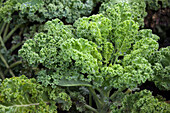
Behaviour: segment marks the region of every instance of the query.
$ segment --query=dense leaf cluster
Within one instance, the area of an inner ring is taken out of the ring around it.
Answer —
[[[138,23],[134,21],[130,12],[128,16],[127,14],[124,19],[118,23],[109,19],[110,15],[103,16],[102,14],[95,15],[88,17],[84,17],[77,20],[73,25],[74,29],[70,28],[72,26],[62,25],[64,24],[57,19],[52,21],[47,22],[45,29],[47,30],[45,35],[43,32],[36,34],[34,38],[26,41],[22,48],[19,52],[20,55],[32,65],[38,65],[42,64],[47,69],[40,72],[38,77],[40,81],[48,83],[43,79],[49,76],[47,80],[49,84],[56,84],[57,86],[59,80],[63,79],[74,80],[80,80],[89,82],[93,81],[93,85],[97,87],[101,87],[108,86],[118,88],[133,88],[138,86],[136,85],[143,83],[148,79],[150,79],[153,72],[150,62],[148,60],[148,56],[158,49],[157,36],[152,34],[152,32],[148,30],[142,30],[138,31],[139,27]],[[119,3],[119,4],[114,5],[120,8],[118,9],[126,8]],[[114,11],[122,17],[125,14],[117,13],[113,8],[112,13]],[[56,82],[50,83],[51,79]],[[126,3],[122,3],[128,6],[130,6]]]
[[[155,79],[154,75],[155,71],[153,67],[154,60],[150,60],[150,56],[153,56],[158,50],[158,42],[159,37],[153,34],[152,35],[152,31],[147,29],[139,30],[139,26],[142,26],[142,18],[146,12],[142,10],[146,8],[143,2],[141,2],[142,8],[137,11],[142,16],[138,17],[137,12],[133,13],[136,9],[130,4],[124,3],[126,2],[114,4],[115,3],[111,1],[103,5],[100,10],[101,13],[93,16],[80,18],[71,26],[65,25],[57,19],[47,22],[44,28],[44,32],[36,34],[34,38],[26,41],[19,53],[23,59],[27,61],[28,63],[37,67],[41,65],[43,66],[41,70],[38,74],[38,81],[42,83],[42,85],[46,86],[52,86],[54,89],[57,85],[66,86],[71,86],[78,85],[73,82],[78,80],[80,85],[88,86],[92,85],[94,87],[89,89],[90,93],[92,93],[96,102],[98,102],[97,106],[98,110],[103,112],[108,110],[108,105],[111,105],[111,103],[102,99],[106,97],[101,94],[100,89],[108,91],[108,96],[110,95],[110,91],[112,88],[116,88],[121,91],[127,88],[131,89],[135,88],[142,83],[149,79],[150,80]],[[98,100],[95,96],[94,88],[99,89],[100,95]],[[136,109],[139,110],[138,106],[135,106],[132,111]],[[152,109],[147,109],[152,111],[157,109],[156,107]],[[109,97],[114,100],[114,96]],[[139,104],[141,105],[145,108],[140,101]],[[120,106],[124,106],[123,102]],[[157,102],[153,99],[150,100]],[[101,107],[105,105],[105,108]],[[158,110],[165,109],[162,108]],[[66,28],[70,30],[64,29]],[[61,30],[61,32],[57,32]]]
[[[151,92],[146,90],[141,90],[143,91],[137,92],[134,94],[127,95],[122,101],[122,105],[116,108],[117,107],[113,105],[111,108],[112,109],[113,109],[112,113],[137,113],[135,112],[142,113],[160,113],[160,112],[164,113],[168,113],[170,110],[170,105],[159,101],[158,99],[153,97]]]
[[[160,51],[155,52],[152,57],[151,59],[153,63],[154,61],[153,68],[154,72],[154,76],[155,76],[153,80],[158,88],[162,89],[163,90],[170,90],[170,75],[169,77],[170,73],[170,48],[168,45],[168,47],[160,49]]]
[[[46,113],[46,112],[51,113],[57,112],[56,109],[57,109],[56,102],[61,103],[64,110],[68,110],[71,106],[72,103],[69,96],[65,93],[63,89],[59,88],[55,88],[55,90],[51,89],[50,87],[46,88],[42,87],[42,85],[38,84],[35,79],[29,79],[25,76],[21,76],[19,77],[14,77],[9,79],[5,79],[0,86],[0,112],[3,113],[7,113],[5,112],[11,113],[15,113],[19,112],[19,113],[23,112],[27,112]]]
[[[170,112],[170,108],[169,104],[155,98],[150,91],[146,90],[140,91],[136,91],[140,85],[148,80],[154,82],[159,89],[164,90],[170,90],[170,47],[159,49],[158,41],[159,37],[152,33],[151,29],[142,29],[144,22],[144,18],[147,14],[145,10],[147,5],[152,3],[150,1],[130,0],[125,1],[109,0],[49,0],[2,0],[0,3],[0,27],[0,51],[0,74],[3,81],[0,81],[0,112],[4,113],[7,112],[11,113],[16,112],[42,112],[57,112],[57,110],[62,110],[78,112],[112,113],[131,113],[142,112],[166,113]],[[10,56],[14,50],[22,44],[21,37],[25,36],[26,41],[18,53],[24,62],[19,61],[19,64],[25,64],[30,72],[34,71],[35,78],[28,78],[24,75],[5,79],[4,73],[9,73],[13,76],[16,76],[13,73],[15,69],[11,70],[12,65],[16,64],[12,64],[13,60],[18,60],[18,57],[10,61]],[[89,16],[92,12],[96,5],[102,3],[99,9],[99,14]],[[14,39],[15,46],[6,48],[7,42],[11,37],[15,38]],[[35,23],[35,25],[27,27],[31,23]],[[17,30],[21,30],[19,34],[15,33]],[[1,68],[8,68],[3,72]],[[156,4],[159,1],[151,1]],[[72,22],[72,26],[67,24]],[[38,23],[46,23],[40,25]],[[18,46],[17,42],[20,42]]]
[[[17,23],[33,22],[39,22],[41,23],[50,19],[56,18],[63,19],[68,23],[72,23],[77,19],[82,16],[86,16],[90,15],[97,3],[105,1],[103,0],[101,1],[97,0],[55,0],[6,0],[6,1],[1,3],[0,6],[1,6],[0,11],[0,20],[3,19],[3,21],[8,22],[13,19],[16,18],[17,18]],[[15,13],[18,13],[18,15],[15,15]]]
[[[0,3],[0,38],[1,42],[0,47],[1,54],[0,67],[1,70],[5,70],[4,72],[0,71],[1,75],[4,76],[3,78],[10,76],[15,76],[21,73],[26,75],[28,76],[32,76],[33,72],[37,70],[35,69],[30,68],[27,64],[21,62],[21,59],[16,55],[18,50],[24,42],[27,39],[32,38],[35,34],[37,32],[41,31],[44,23],[45,22],[54,18],[58,18],[65,22],[66,23],[72,23],[77,19],[80,17],[85,16],[89,16],[94,10],[97,5],[105,1],[106,0],[58,0],[60,1],[52,0],[1,0]]]

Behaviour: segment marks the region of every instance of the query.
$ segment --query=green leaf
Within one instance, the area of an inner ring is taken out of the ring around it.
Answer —
[[[139,92],[134,92],[136,93],[132,94],[125,96],[121,102],[122,105],[118,107],[118,106],[113,105],[111,108],[111,109],[113,108],[112,112],[115,113],[125,113],[123,112],[128,113],[169,113],[170,111],[170,105],[164,102],[159,101],[156,97],[155,99],[154,97],[150,91],[146,90],[143,90]],[[115,108],[117,107],[117,109]]]
[[[49,91],[50,93],[50,89],[43,88],[40,84],[37,83],[35,79],[29,79],[23,75],[19,77],[13,77],[9,79],[8,78],[4,80],[0,86],[0,113],[25,113],[23,112],[32,113],[36,113],[40,112],[43,113],[47,112],[51,113],[52,112],[56,112],[57,106],[55,105],[55,101],[49,100],[48,95],[46,95],[46,91]],[[57,92],[56,94],[58,94]]]
[[[151,56],[150,61],[151,63],[152,61],[153,65],[152,67],[154,71],[154,76],[153,80],[158,88],[162,90],[170,90],[170,46],[169,46],[165,48],[162,48],[158,51],[157,51]]]

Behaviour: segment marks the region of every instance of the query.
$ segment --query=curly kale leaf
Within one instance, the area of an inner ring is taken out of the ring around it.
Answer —
[[[46,22],[42,29],[42,31],[51,36],[56,36],[64,38],[62,39],[64,40],[74,37],[72,33],[73,29],[71,25],[63,25],[65,24],[58,19],[54,19],[51,21]]]
[[[114,49],[112,43],[109,42],[110,35],[112,28],[112,24],[111,20],[105,17],[101,14],[97,14],[99,15],[94,15],[87,18],[87,17],[80,18],[75,22],[73,26],[76,27],[75,34],[78,38],[84,38],[94,42],[98,45],[97,49],[98,49],[102,56],[105,64],[108,64],[111,57],[111,55]]]
[[[66,68],[70,70],[71,71],[73,66],[75,69],[73,70],[77,71],[81,71],[78,73],[83,73],[94,74],[98,72],[98,65],[101,65],[101,61],[100,63],[101,58],[102,58],[100,54],[97,50],[97,45],[92,42],[89,41],[82,38],[77,39],[73,39],[73,38],[68,40],[63,43],[62,43],[61,47],[61,51],[60,56],[62,56],[61,59],[62,62],[61,63],[63,67],[64,71]]]
[[[92,80],[96,81],[94,79],[98,77],[96,75],[99,71],[99,67],[102,63],[100,62],[102,58],[100,53],[97,50],[97,46],[96,44],[85,39],[80,38],[78,39],[72,39],[68,40],[61,45],[61,47],[62,51],[61,56],[63,56],[61,62],[62,60],[62,66],[64,67],[60,68],[64,71],[60,71],[62,76],[65,75],[67,75],[67,79],[80,80],[91,82]]]
[[[0,6],[1,6],[0,9],[0,21],[6,20],[4,21],[8,22],[13,19],[11,17],[11,16],[14,10],[13,9],[14,4],[15,6],[15,1],[11,1],[13,0],[9,1],[4,2],[6,3],[1,3]],[[3,5],[4,5],[4,6],[3,7]]]
[[[99,2],[103,2],[104,1],[88,0],[56,0],[58,1],[54,0],[6,0],[6,1],[0,4],[3,7],[1,8],[0,9],[0,20],[2,19],[6,22],[8,22],[13,19],[16,18],[18,23],[34,22],[38,22],[41,23],[46,21],[50,19],[57,18],[64,20],[67,23],[72,23],[77,19],[80,17],[90,15],[94,8]],[[17,13],[18,15],[15,14]]]
[[[56,55],[58,54],[55,54],[57,58],[56,61],[57,61],[57,65],[55,65],[55,69],[52,65],[51,69],[53,69],[53,71],[46,71],[44,70],[40,71],[38,78],[38,81],[44,82],[46,82],[46,80],[44,80],[44,76],[46,79],[48,74],[48,81],[51,79],[56,82],[52,82],[51,85],[55,87],[55,85],[60,85],[61,82],[64,82],[62,81],[59,83],[60,78],[61,79],[73,80],[80,81],[78,80],[90,82],[91,81],[95,78],[95,74],[98,73],[98,66],[102,64],[97,60],[99,59],[100,61],[101,57],[101,56],[96,47],[97,47],[94,43],[90,42],[87,40],[81,38],[79,39],[73,39],[73,38],[67,40],[60,45],[60,49],[62,50],[55,52],[60,54]]]
[[[76,19],[80,17],[82,15],[87,15],[91,13],[93,6],[93,0],[87,0],[87,1],[83,3],[83,2],[79,0],[78,1],[72,0],[74,1],[66,0],[61,0],[57,1],[53,0],[52,1],[44,0],[42,5],[39,6],[41,7],[35,7],[35,8],[32,12],[32,8],[27,6],[23,7],[23,9],[21,13],[20,14],[22,15],[27,14],[27,18],[31,20],[31,21],[35,21],[42,22],[48,19],[56,18],[56,17],[61,19],[65,18],[66,22],[71,23]],[[32,14],[31,16],[28,12],[31,12]]]
[[[111,108],[113,113],[116,112],[124,113],[122,112],[131,113],[137,113],[135,112],[142,113],[158,113],[163,112],[161,113],[166,113],[170,112],[170,105],[164,102],[158,101],[159,100],[153,97],[151,92],[146,90],[142,90],[144,91],[136,92],[135,94],[131,94],[124,97],[121,103],[121,106],[115,106],[113,103],[113,106]]]
[[[107,67],[103,67],[101,70],[101,77],[102,75],[104,79],[102,87],[103,86],[108,86],[116,88],[133,88],[137,87],[137,85],[145,82],[146,80],[151,78],[150,74],[154,73],[153,72],[153,71],[150,64],[145,58],[141,57],[136,57],[135,59],[131,59],[129,63],[127,63],[124,65],[123,66],[119,64],[114,64],[113,66]]]
[[[37,66],[38,64],[43,63],[44,66],[51,69],[57,67],[57,63],[60,62],[56,59],[58,59],[58,56],[57,56],[60,44],[65,40],[70,38],[73,37],[72,30],[71,32],[70,26],[63,25],[63,24],[60,20],[56,19],[51,21],[50,21],[46,23],[44,27],[44,31],[45,33],[42,32],[35,35],[33,39],[30,39],[26,41],[22,48],[19,52],[24,59],[24,60],[28,61],[31,65]]]
[[[47,77],[40,77],[48,73],[50,73],[49,79],[46,80],[54,79],[53,80],[57,78],[75,79],[77,80],[78,78],[87,81],[91,80],[93,75],[98,72],[98,65],[101,65],[101,61],[100,63],[101,58],[102,58],[100,54],[97,50],[97,45],[84,39],[74,39],[70,37],[74,37],[70,29],[65,26],[60,22],[58,22],[58,19],[46,23],[46,28],[45,32],[48,34],[43,33],[39,33],[32,39],[26,41],[19,53],[27,62],[32,65],[37,66],[41,64],[48,69],[52,70],[51,72],[45,71],[42,70],[39,74],[39,81],[44,81],[44,78],[48,78]],[[87,78],[86,80],[86,76],[84,77],[83,78],[84,74],[88,74]],[[44,83],[45,86],[50,83],[46,82],[48,83]],[[55,85],[58,82],[54,82]]]
[[[151,57],[153,53],[158,50],[159,46],[157,40],[160,38],[156,35],[152,34],[152,31],[148,29],[142,29],[144,30],[140,30],[137,35],[136,39],[136,43],[133,46],[133,51],[129,52],[131,53],[129,54],[124,57],[124,61],[126,62],[127,60],[127,63],[130,59],[134,59],[136,57],[141,56],[149,60],[150,60],[150,55]]]
[[[139,27],[137,23],[136,23],[131,19],[120,22],[116,27],[113,35],[111,35],[110,28],[111,30],[110,23],[110,19],[107,18],[100,14],[101,15],[94,15],[88,18],[81,18],[75,22],[74,26],[76,27],[76,34],[74,34],[78,37],[82,37],[87,39],[90,41],[92,41],[98,45],[98,51],[102,54],[103,60],[102,58],[103,64],[99,69],[100,74],[95,76],[99,78],[94,81],[95,85],[104,86],[109,86],[117,88],[121,88],[125,87],[132,88],[136,87],[139,84],[143,83],[148,79],[150,79],[153,72],[150,62],[148,61],[149,57],[152,53],[158,49],[158,44],[156,41],[160,38],[157,36],[152,34],[151,30],[142,30],[138,31]],[[106,26],[104,27],[110,29],[106,32],[104,32],[100,26],[98,25],[102,24]],[[102,48],[102,46],[107,43],[111,44],[111,47],[103,46],[107,49],[100,49],[100,45]],[[107,60],[107,65],[105,65],[105,61],[104,61],[107,55],[109,56]],[[110,52],[103,54],[105,50],[107,50]],[[107,34],[102,36],[103,32]],[[104,40],[99,42],[98,40]],[[95,36],[97,38],[92,38]]]
[[[134,44],[136,40],[136,36],[138,32],[138,28],[139,28],[138,24],[137,24],[132,20],[126,20],[122,22],[118,25],[117,24],[117,29],[116,27],[114,34],[114,38],[113,36],[111,40],[115,45],[115,56],[114,54],[115,58],[116,56],[115,63],[119,55],[120,56],[124,56],[127,52],[128,54],[130,49],[131,51],[131,47],[133,43]]]
[[[151,57],[150,61],[153,65],[154,75],[153,81],[154,81],[157,87],[163,90],[170,90],[170,46],[169,46],[165,48],[161,48],[159,51],[155,52],[154,53]]]
[[[149,60],[151,55],[156,51],[158,50],[158,44],[156,41],[160,38],[155,35],[154,36],[150,30],[141,30],[137,33],[136,38],[136,42],[137,43],[133,44],[132,50],[128,53],[127,51],[127,53],[122,60],[123,61],[117,61],[123,64],[124,69],[124,73],[122,73],[122,75],[119,80],[123,82],[117,82],[122,84],[116,84],[119,85],[128,83],[130,84],[126,84],[130,87],[135,87],[135,85],[143,83],[148,79],[150,79],[154,77],[152,76],[154,72],[153,71],[152,66]]]
[[[36,112],[36,113],[40,112],[42,113],[51,112],[49,113],[57,112],[57,106],[55,105],[56,103],[61,104],[63,110],[69,110],[70,106],[71,108],[72,103],[69,96],[67,95],[63,89],[59,88],[51,89],[50,87],[46,88],[42,87],[43,86],[38,83],[37,83],[35,79],[29,79],[23,75],[19,77],[14,77],[9,79],[5,79],[0,86],[0,112],[3,113],[9,112],[9,113],[28,112],[32,113]]]
[[[104,41],[108,38],[110,31],[111,33],[112,28],[112,24],[111,20],[105,17],[101,14],[97,14],[99,15],[92,15],[94,16],[80,18],[74,23],[74,27],[76,27],[76,36],[79,38],[84,38],[89,40],[90,41],[96,42],[96,44],[101,45],[103,42]]]
[[[3,2],[0,4],[1,8],[0,6],[0,20],[3,20],[5,22],[10,22],[13,18],[12,16],[15,11],[23,10],[22,9],[21,7],[29,5],[31,7],[35,8],[37,4],[41,4],[43,2],[40,0],[7,0]]]
[[[109,0],[111,1],[102,4],[100,8],[100,11],[98,11],[107,17],[112,20],[113,30],[115,29],[118,24],[119,26],[119,23],[125,20],[127,20],[131,19],[138,23],[140,26],[144,26],[144,18],[146,15],[147,14],[145,10],[146,5],[143,1],[137,2],[136,1],[134,2],[126,3],[125,1],[121,1]]]

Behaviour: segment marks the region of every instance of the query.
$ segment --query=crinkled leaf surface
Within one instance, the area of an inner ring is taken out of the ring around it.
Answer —
[[[47,113],[45,112],[52,113],[57,112],[57,108],[56,103],[60,105],[63,110],[69,110],[72,104],[71,100],[67,93],[62,89],[58,87],[53,89],[50,87],[44,87],[38,83],[37,83],[35,79],[29,79],[25,76],[23,75],[19,77],[14,77],[9,79],[5,79],[0,86],[0,112],[3,113],[22,113],[26,112],[33,113]]]
[[[163,90],[170,90],[170,46],[169,46],[165,48],[162,48],[158,51],[156,52],[152,55],[150,60],[152,60],[149,62],[153,63],[154,76],[153,80],[158,88],[162,89]]]
[[[153,97],[151,92],[146,90],[142,90],[142,91],[134,93],[135,94],[131,94],[124,97],[121,103],[122,103],[122,105],[118,107],[113,104],[112,108],[111,106],[112,112],[118,113],[117,112],[123,113],[121,112],[132,113],[137,113],[135,112],[142,113],[149,113],[153,112],[154,113],[158,113],[163,112],[161,113],[166,113],[170,112],[170,105],[164,102],[159,101],[158,99]]]
[[[59,84],[62,79],[72,80],[74,81],[78,80],[90,83],[96,87],[103,87],[107,86],[117,88],[134,88],[138,85],[144,83],[147,79],[151,79],[154,72],[151,66],[152,66],[149,60],[149,56],[153,54],[158,49],[158,45],[157,40],[160,38],[155,35],[154,36],[150,30],[139,30],[139,26],[138,22],[134,19],[131,13],[131,6],[126,3],[121,4],[117,4],[118,9],[113,10],[118,15],[120,22],[111,20],[116,16],[106,11],[110,10],[110,6],[115,5],[110,2],[104,7],[103,14],[94,15],[89,17],[84,17],[77,20],[73,25],[73,27],[63,24],[57,20],[53,20],[46,23],[47,26],[44,33],[40,33],[35,36],[34,39],[28,40],[24,45],[20,51],[20,55],[31,64],[36,64],[37,66],[41,64],[45,67],[38,73],[38,81],[46,86],[51,85],[54,87]],[[127,6],[122,8],[122,5]],[[30,55],[30,57],[26,56]]]

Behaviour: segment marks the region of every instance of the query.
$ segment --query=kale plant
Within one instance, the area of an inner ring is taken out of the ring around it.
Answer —
[[[0,86],[0,112],[3,113],[21,113],[26,112],[33,113],[52,113],[57,112],[57,108],[56,103],[64,110],[68,110],[71,106],[72,103],[70,97],[67,93],[65,93],[64,89],[62,89],[58,87],[54,89],[53,89],[49,87],[44,88],[43,86],[36,82],[35,78],[29,79],[25,76],[23,75],[19,77],[13,77],[9,79],[5,79]]]
[[[0,12],[0,20],[7,22],[11,21],[13,18],[18,23],[33,22],[39,22],[41,23],[46,21],[50,19],[57,18],[65,20],[68,23],[72,23],[77,19],[82,16],[86,16],[90,15],[92,11],[93,11],[97,4],[102,2],[106,0],[56,0],[58,1],[54,0],[7,0],[5,1],[0,1],[0,7],[1,5]],[[17,16],[16,14],[17,12]]]
[[[0,0],[0,68],[1,78],[4,79],[7,77],[15,76],[21,74],[26,74],[26,76],[34,76],[32,72],[36,72],[38,70],[32,68],[26,64],[27,63],[21,61],[17,54],[19,49],[24,42],[26,40],[32,38],[35,34],[37,32],[41,31],[45,22],[54,18],[58,18],[68,24],[68,23],[72,23],[77,19],[80,17],[85,16],[89,16],[94,10],[97,5],[105,1],[106,0],[57,0],[59,1],[53,0]]]
[[[158,36],[153,34],[151,30],[147,29],[143,29],[139,30],[139,28],[142,24],[143,18],[146,14],[144,10],[145,6],[144,2],[129,3],[123,2],[116,3],[112,0],[103,4],[100,10],[100,14],[93,15],[89,17],[84,17],[77,19],[73,25],[65,25],[58,19],[54,19],[46,23],[42,32],[36,34],[33,39],[28,39],[19,51],[19,55],[23,58],[23,60],[29,63],[29,65],[41,69],[37,74],[37,81],[45,87],[51,87],[54,89],[59,86],[66,87],[68,92],[73,87],[80,87],[79,92],[85,91],[89,96],[89,102],[82,102],[78,101],[79,106],[76,106],[78,111],[89,110],[96,113],[125,112],[134,112],[138,111],[143,112],[169,112],[169,105],[154,98],[149,91],[142,91],[138,93],[132,94],[140,85],[148,80],[153,80],[157,81],[159,76],[163,76],[156,71],[160,71],[168,77],[170,75],[161,71],[163,70],[156,70],[155,66],[160,63],[163,63],[162,66],[166,66],[170,64],[164,64],[163,61],[156,61],[153,56],[166,53],[169,49],[158,51]],[[92,105],[92,98],[95,102],[96,107]],[[138,4],[140,7],[135,7],[131,4]],[[167,58],[162,58],[167,61],[169,57],[166,54]],[[81,110],[80,106],[85,106]],[[132,105],[135,101],[136,105]],[[152,56],[154,60],[151,60]],[[154,104],[148,104],[154,102]],[[146,103],[150,106],[148,107]]]
[[[170,105],[163,100],[153,96],[151,91],[138,89],[145,81],[153,81],[160,90],[170,90],[170,47],[163,48],[159,49],[158,36],[152,33],[151,29],[143,29],[144,25],[144,17],[147,15],[146,8],[156,9],[160,7],[169,7],[169,0],[0,0],[0,89],[0,112],[4,113],[8,112],[13,113],[27,112],[32,113],[52,113],[62,111],[72,113],[77,113],[81,112],[90,113],[143,113],[170,113]],[[22,44],[22,48],[18,51]],[[21,73],[26,75],[21,75]]]

